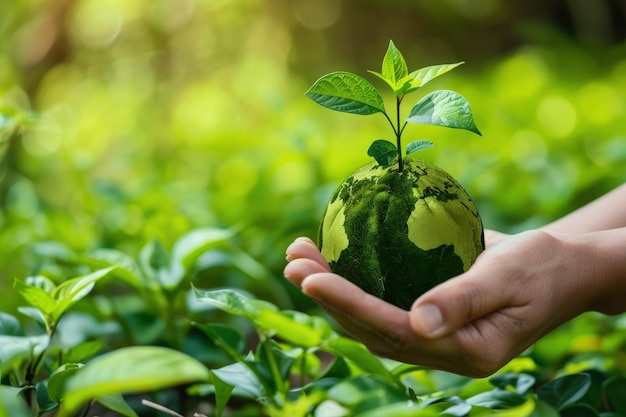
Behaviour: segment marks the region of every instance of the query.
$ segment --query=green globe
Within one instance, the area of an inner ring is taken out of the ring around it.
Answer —
[[[397,164],[383,166],[373,162],[359,169],[340,185],[329,201],[319,231],[318,246],[334,272],[343,276],[364,290],[388,302],[408,310],[416,298],[434,286],[469,269],[484,248],[484,234],[482,222],[474,202],[458,182],[442,169],[425,161],[412,158],[404,158],[404,170],[400,174]]]

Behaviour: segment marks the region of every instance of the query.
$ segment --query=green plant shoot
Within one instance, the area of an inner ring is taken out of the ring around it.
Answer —
[[[409,73],[404,57],[391,40],[383,60],[381,72],[368,71],[383,80],[394,92],[396,99],[396,114],[391,116],[386,111],[382,95],[370,82],[358,75],[348,72],[335,72],[322,76],[304,94],[324,107],[337,111],[362,115],[382,113],[391,125],[396,139],[396,144],[386,140],[375,140],[368,150],[368,155],[373,157],[380,165],[387,166],[397,159],[400,173],[403,169],[401,138],[407,123],[436,125],[446,127],[464,129],[482,135],[475,124],[468,100],[454,91],[446,90],[437,90],[426,95],[413,107],[405,121],[401,121],[401,104],[407,94],[415,92],[432,80],[448,72],[464,63],[444,64],[425,67]],[[420,140],[409,143],[405,150],[406,155],[435,145],[429,140]]]

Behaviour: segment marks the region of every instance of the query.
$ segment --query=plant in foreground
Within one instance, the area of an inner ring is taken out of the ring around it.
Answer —
[[[479,134],[467,100],[455,91],[437,90],[423,97],[411,110],[407,119],[401,122],[401,105],[407,94],[417,91],[430,81],[463,63],[430,66],[409,73],[405,60],[394,44],[390,42],[380,73],[369,71],[388,83],[395,95],[396,109],[395,117],[387,114],[381,94],[364,78],[348,72],[335,72],[319,78],[305,94],[317,103],[332,110],[362,115],[382,113],[392,127],[397,141],[375,140],[367,151],[376,161],[359,169],[341,184],[328,203],[319,232],[318,245],[334,272],[344,276],[368,292],[403,308],[408,308],[419,295],[446,279],[466,271],[484,248],[483,226],[477,209],[471,198],[459,183],[443,170],[423,160],[403,158],[401,138],[408,123],[427,124],[463,129]],[[406,155],[434,146],[431,141],[411,141],[406,148]]]

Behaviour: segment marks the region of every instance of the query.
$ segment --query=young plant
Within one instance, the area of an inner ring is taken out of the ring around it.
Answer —
[[[383,60],[381,72],[369,71],[387,83],[394,93],[396,106],[395,115],[391,115],[386,111],[382,95],[370,82],[356,74],[341,71],[328,74],[318,79],[305,94],[319,104],[332,110],[361,115],[382,113],[388,121],[394,133],[396,144],[386,140],[375,140],[368,149],[368,155],[373,157],[380,165],[387,166],[397,159],[400,174],[403,170],[403,160],[401,138],[407,123],[436,125],[446,127],[464,129],[482,135],[475,124],[467,99],[455,92],[448,90],[440,90],[432,92],[422,98],[411,110],[405,121],[401,122],[401,105],[407,94],[415,92],[432,80],[448,72],[464,63],[444,64],[425,67],[409,73],[404,57],[391,40]],[[428,139],[409,142],[405,151],[406,155],[435,146]]]

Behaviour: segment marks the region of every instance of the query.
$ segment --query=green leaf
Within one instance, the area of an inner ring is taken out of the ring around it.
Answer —
[[[240,362],[210,371],[214,374],[222,381],[234,387],[233,391],[233,395],[248,398],[259,399],[265,397],[263,386],[253,371],[245,364],[241,362]]]
[[[86,275],[77,277],[66,281],[60,284],[54,291],[52,295],[57,303],[54,308],[50,313],[50,319],[56,324],[61,317],[70,307],[90,293],[97,281],[103,278],[112,271],[116,267],[109,267],[98,270]]]
[[[591,378],[588,374],[582,373],[577,373],[563,376],[558,378],[543,385],[538,389],[537,394],[539,399],[551,405],[559,411],[568,405],[573,403],[582,398],[591,386]]]
[[[47,389],[50,399],[56,403],[59,403],[63,397],[64,385],[68,378],[74,375],[83,365],[79,363],[66,363],[54,371],[49,377]]]
[[[447,127],[464,129],[475,133],[481,135],[474,122],[472,113],[467,100],[462,96],[454,91],[446,90],[439,90],[429,94],[424,97],[414,106],[409,115],[407,122],[418,124],[429,124]]]
[[[575,404],[564,408],[560,410],[559,415],[561,417],[600,417],[600,415],[594,408],[587,404]]]
[[[426,149],[435,147],[434,143],[432,141],[426,140],[419,140],[411,142],[407,145],[405,152],[407,156],[415,152]]]
[[[194,382],[207,381],[210,377],[208,369],[195,359],[181,352],[167,348],[152,346],[135,346],[118,349],[98,357],[88,363],[67,381],[63,400],[59,417],[70,417],[88,400],[110,394],[152,391]]]
[[[388,141],[380,139],[373,142],[368,149],[368,156],[372,157],[382,166],[388,166],[392,164],[394,160],[398,159],[398,152],[396,146],[392,143]]]
[[[525,395],[530,391],[536,382],[536,378],[528,374],[508,372],[506,373],[498,374],[490,379],[490,382],[495,386],[503,390],[512,387],[518,394]]]
[[[493,390],[484,392],[471,397],[467,399],[467,402],[473,405],[494,409],[503,409],[515,407],[524,404],[525,400],[523,396],[515,392],[505,390],[495,389]]]
[[[383,98],[373,85],[363,78],[355,74],[347,72],[333,72],[322,77],[315,82],[307,91],[305,95],[324,107],[337,111],[362,115],[368,115],[380,112],[385,113]]]
[[[194,287],[193,289],[197,299],[200,301],[209,303],[230,314],[246,317],[251,320],[255,320],[260,313],[257,305],[253,303],[251,299],[247,297],[239,291],[228,289],[206,290],[198,289]]]
[[[210,371],[211,381],[215,388],[216,406],[216,413],[218,417],[222,417],[221,416],[231,396],[234,386],[225,382],[218,377],[213,371]]]
[[[622,376],[614,376],[605,381],[602,386],[606,399],[611,406],[612,409],[617,412],[626,415],[626,396],[624,395],[626,392],[626,377]]]
[[[383,60],[382,67],[382,73],[378,73],[373,71],[367,71],[377,76],[386,82],[394,91],[399,98],[402,95],[403,85],[402,81],[408,76],[408,69],[404,58],[401,53],[396,47],[392,40],[390,42],[388,48]]]
[[[32,417],[33,415],[20,395],[21,391],[20,389],[6,386],[0,386],[0,417]]]
[[[8,313],[0,312],[0,335],[17,336],[23,336],[24,332],[22,327],[18,319],[14,316]]]
[[[364,371],[372,374],[381,376],[388,380],[394,380],[393,376],[390,372],[377,357],[370,353],[364,345],[351,339],[339,336],[327,340],[322,349],[343,357],[347,360],[351,362]]]
[[[96,397],[96,401],[105,407],[117,413],[127,417],[138,417],[137,413],[130,407],[124,398],[121,394],[117,393],[118,394],[109,394],[101,395]]]
[[[237,331],[231,327],[216,323],[200,323],[194,322],[193,325],[205,333],[213,342],[218,347],[228,354],[233,360],[238,361],[242,360],[242,353],[245,347],[245,341],[242,335]]]
[[[143,276],[133,258],[123,252],[116,250],[104,248],[99,248],[84,256],[76,256],[76,261],[90,266],[95,269],[100,269],[112,266],[117,267],[111,274],[118,277],[127,284],[136,289],[142,289],[145,285]]]
[[[342,380],[328,390],[328,398],[336,401],[342,405],[350,407],[353,409],[358,406],[362,409],[370,409],[398,402],[406,403],[406,397],[402,391],[398,390],[397,386],[390,383],[379,378],[374,378],[370,375],[361,375],[359,376]],[[396,414],[387,414],[391,416]],[[417,411],[414,407],[413,411]]]
[[[211,228],[197,229],[190,232],[178,239],[174,245],[172,252],[171,265],[169,273],[161,276],[162,285],[166,288],[172,290],[178,287],[184,279],[190,276],[194,270],[195,265],[199,257],[208,250],[216,247],[228,241],[232,237],[233,232],[225,229]]]
[[[32,336],[12,336],[0,335],[0,376],[4,376],[8,370],[31,357],[40,355],[49,345],[50,340],[50,336],[46,334]]]
[[[412,404],[405,401],[385,405],[359,413],[355,414],[354,417],[391,417],[389,416],[398,417],[435,417],[447,414],[441,414],[438,410],[420,409],[416,404]]]
[[[412,72],[408,76],[408,80],[404,80],[405,94],[412,92],[422,87],[432,80],[465,63],[463,62],[460,62],[452,64],[443,64],[425,67]]]
[[[34,286],[16,278],[13,286],[16,291],[26,300],[29,305],[38,309],[46,315],[49,315],[54,310],[56,303],[53,296],[43,289],[37,286]]]

